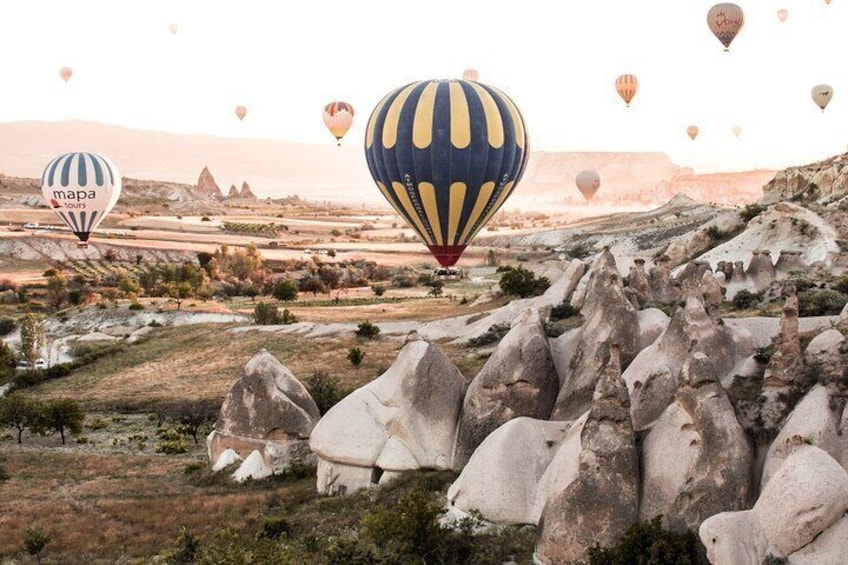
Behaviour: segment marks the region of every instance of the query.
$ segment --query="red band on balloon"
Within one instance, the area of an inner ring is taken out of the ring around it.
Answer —
[[[450,245],[446,246],[430,245],[428,247],[433,255],[443,267],[449,267],[455,265],[464,251],[466,247],[465,245]]]

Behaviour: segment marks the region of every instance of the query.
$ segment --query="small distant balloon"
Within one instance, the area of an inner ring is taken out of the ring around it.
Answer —
[[[464,71],[462,76],[463,80],[475,81],[479,81],[479,72],[475,69],[469,68]]]
[[[784,9],[780,9],[779,11],[778,9],[777,15],[779,19],[781,22],[785,22],[788,17],[789,13],[788,10]]]
[[[699,129],[696,125],[691,125],[687,127],[687,133],[691,140],[695,140],[699,133]]]
[[[833,96],[833,89],[830,85],[824,84],[814,86],[811,92],[811,96],[815,104],[824,112],[825,109],[830,102]]]
[[[594,170],[582,170],[576,177],[575,181],[578,189],[588,202],[598,191],[601,185],[601,180],[598,172]]]
[[[73,71],[70,67],[63,67],[59,72],[60,76],[63,80],[63,81],[67,83],[70,79],[72,77]]]
[[[619,95],[625,102],[627,107],[629,107],[632,100],[637,93],[639,84],[636,76],[631,74],[625,74],[617,77],[615,84],[616,90]]]
[[[354,109],[352,105],[346,102],[340,101],[334,101],[325,106],[323,112],[323,120],[325,125],[330,131],[337,141],[337,145],[341,146],[341,141],[344,136],[352,125],[354,117]]]
[[[721,3],[713,6],[709,11],[707,17],[707,22],[711,31],[724,46],[726,51],[744,25],[744,14],[742,8],[735,4],[731,3]]]
[[[178,31],[178,24],[176,23],[171,23],[169,26],[169,30],[172,35],[176,35]]]
[[[739,137],[742,131],[742,129],[739,125],[735,125],[732,127],[732,131],[735,137]]]
[[[831,0],[825,0],[825,2],[828,6],[829,5],[831,4]]]
[[[247,111],[247,110],[246,106],[241,105],[237,105],[235,109],[235,113],[239,120],[243,120],[246,115]]]

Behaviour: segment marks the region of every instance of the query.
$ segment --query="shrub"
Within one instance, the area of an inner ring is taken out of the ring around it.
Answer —
[[[189,452],[189,445],[184,435],[179,431],[170,427],[157,429],[157,441],[156,452],[167,454],[182,454]]]
[[[740,218],[746,223],[758,216],[765,211],[766,208],[760,205],[756,204],[747,204],[739,213]]]
[[[15,329],[16,325],[14,320],[10,318],[0,318],[0,336],[4,336],[10,334]]]
[[[280,314],[278,306],[276,304],[261,302],[255,305],[253,314],[255,322],[260,325],[277,325],[282,323],[282,318]]]
[[[716,225],[710,225],[707,230],[707,234],[710,239],[712,244],[715,244],[723,240],[727,234]]]
[[[816,291],[811,290],[798,293],[799,309],[799,314],[804,317],[813,316],[817,316],[838,315],[848,301],[848,296],[832,290],[822,290]]]
[[[549,322],[545,322],[544,325],[545,332],[547,337],[551,338],[555,338],[561,336],[565,331],[565,329],[559,326],[554,323]]]
[[[285,518],[278,516],[272,516],[265,519],[256,535],[257,539],[262,539],[277,540],[284,536],[288,536],[291,531],[291,527],[289,523]]]
[[[486,332],[474,338],[468,339],[468,345],[471,347],[480,347],[500,341],[508,332],[510,328],[509,324],[496,324],[491,326]]]
[[[508,295],[516,295],[522,298],[541,295],[546,290],[550,287],[550,281],[545,277],[536,278],[535,274],[523,267],[519,266],[504,273],[501,278],[500,285],[501,289]]]
[[[759,304],[763,297],[763,293],[753,293],[746,289],[740,289],[734,296],[731,302],[734,308],[738,310],[745,310],[753,308]]]
[[[371,287],[371,288],[374,295],[379,297],[384,295],[385,291],[385,287],[381,285],[375,285]]]
[[[652,520],[632,525],[616,543],[608,548],[595,547],[589,549],[589,565],[629,565],[636,564],[653,565],[676,564],[706,565],[707,563],[700,554],[698,537],[691,531],[677,533],[663,528],[661,515]]]
[[[357,329],[355,333],[357,337],[365,338],[369,340],[376,338],[381,332],[380,327],[366,320],[366,321],[359,323]]]
[[[133,311],[144,310],[144,306],[138,302],[134,301],[129,305],[128,309]]]
[[[355,347],[350,349],[348,353],[347,358],[353,366],[359,366],[366,355],[359,347]]]
[[[10,478],[10,477],[4,466],[2,461],[0,461],[0,483],[7,482]]]
[[[549,321],[557,321],[566,319],[580,314],[580,310],[572,305],[569,301],[564,300],[558,305],[554,306],[551,310],[549,317]]]
[[[308,391],[317,405],[320,414],[323,415],[350,392],[343,387],[341,381],[325,372],[317,372],[306,379],[306,386]]]
[[[200,221],[205,222],[209,222],[212,220],[207,216],[203,216]]]
[[[41,554],[46,546],[50,541],[50,535],[45,532],[40,526],[32,525],[27,527],[24,534],[24,548],[29,555],[36,557],[37,563],[41,564]]]
[[[571,245],[565,252],[567,256],[572,259],[584,259],[590,255],[594,252],[593,248],[585,241],[581,241]]]
[[[848,295],[848,277],[844,277],[838,281],[834,286],[834,290],[843,294]],[[2,328],[0,326],[0,335],[3,335]],[[2,320],[0,320],[0,324],[2,324]]]
[[[296,300],[298,295],[298,290],[296,282],[288,278],[277,281],[273,288],[272,294],[277,300],[284,301],[289,301]]]

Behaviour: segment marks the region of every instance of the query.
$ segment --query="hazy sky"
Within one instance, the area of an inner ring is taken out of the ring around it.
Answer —
[[[370,109],[392,88],[417,79],[460,76],[464,67],[478,68],[481,81],[506,90],[524,113],[534,150],[663,151],[676,162],[702,171],[731,170],[799,164],[844,151],[848,140],[848,32],[848,0],[748,0],[739,2],[746,14],[745,26],[727,54],[706,27],[706,14],[712,0],[526,0],[510,2],[467,0],[316,2],[181,0],[6,0],[0,3],[0,45],[3,87],[0,121],[82,119],[171,132],[273,138],[329,144],[334,141],[321,122],[321,106],[334,99],[348,100],[357,109],[357,120],[345,141],[359,146]],[[642,86],[630,109],[615,95],[614,80],[621,73],[636,73]],[[809,89],[823,81],[832,85],[836,93],[825,115],[811,102]],[[693,144],[684,133],[690,122],[699,125],[702,133]],[[75,71],[68,85],[62,82],[57,71],[67,64]],[[232,110],[238,103],[248,106],[247,119],[239,123]],[[782,25],[775,14],[780,7],[791,12]],[[739,139],[732,137],[731,126],[737,123],[744,129]],[[174,21],[180,28],[174,37],[167,28]]]

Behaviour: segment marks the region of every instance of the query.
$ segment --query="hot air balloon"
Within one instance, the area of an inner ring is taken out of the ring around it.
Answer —
[[[235,113],[239,120],[243,120],[246,115],[247,111],[247,110],[246,106],[241,105],[237,105],[235,109]]]
[[[625,74],[617,77],[615,84],[616,90],[619,95],[625,102],[627,107],[629,107],[630,103],[637,93],[639,84],[636,76],[631,74]]]
[[[73,73],[73,72],[72,68],[68,67],[64,67],[60,69],[59,73],[61,78],[67,83],[71,77]]]
[[[80,240],[79,247],[86,247],[89,237],[115,205],[121,193],[121,177],[117,169],[107,158],[91,153],[68,153],[56,157],[48,164],[43,173],[41,183],[43,197],[53,210]]]
[[[323,120],[325,125],[330,131],[337,141],[337,145],[341,146],[341,140],[352,125],[354,117],[354,109],[352,105],[342,101],[334,101],[325,106],[323,112]]]
[[[729,51],[729,46],[742,28],[744,24],[744,15],[742,10],[738,5],[731,3],[721,3],[713,6],[709,11],[707,17],[707,22],[711,31],[725,47],[725,51]]]
[[[778,9],[777,15],[779,19],[781,22],[785,22],[788,17],[789,13],[788,10],[784,9],[780,9],[779,11]]]
[[[691,140],[695,140],[699,133],[699,129],[696,125],[691,125],[687,127],[687,133]]]
[[[732,131],[735,137],[739,137],[742,131],[742,129],[739,125],[735,125],[732,127]]]
[[[464,71],[462,76],[463,80],[472,81],[479,81],[479,72],[475,69],[469,68]]]
[[[457,262],[471,239],[480,231],[513,192],[525,169],[529,152],[528,140],[522,116],[515,104],[500,90],[478,82],[461,80],[426,80],[412,83],[392,91],[379,102],[371,114],[366,130],[365,151],[369,170],[382,194],[426,244],[433,255],[443,267],[450,267]]]
[[[827,5],[830,5],[831,4],[831,0],[824,0]]]
[[[587,201],[589,201],[596,194],[600,187],[601,183],[600,177],[597,171],[591,170],[582,170],[576,177],[576,184],[578,189]]]
[[[814,102],[823,112],[833,97],[833,89],[830,85],[824,84],[814,86],[811,92],[811,96]]]
[[[169,26],[169,30],[172,35],[176,35],[178,31],[178,24],[176,23],[171,23]]]

